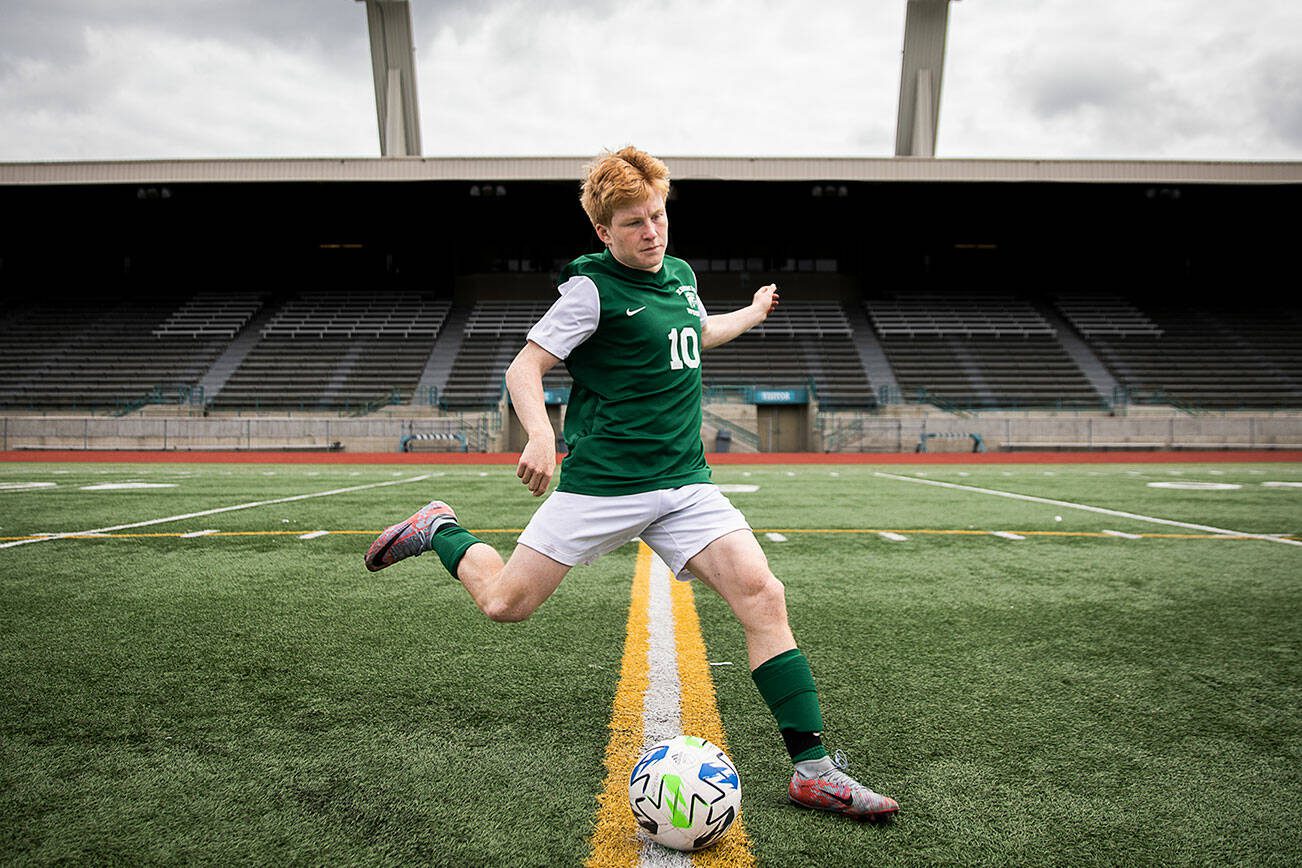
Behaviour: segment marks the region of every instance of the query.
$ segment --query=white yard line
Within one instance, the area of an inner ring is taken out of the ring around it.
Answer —
[[[1150,516],[1088,505],[997,490],[968,485],[963,485],[881,472],[874,472],[875,476],[901,481],[1008,498],[1080,510],[1169,526],[1218,534],[1256,539],[1298,546],[1302,546],[1302,541],[1281,538],[1269,535],[1248,533]]]
[[[208,510],[89,530],[54,534],[37,538],[26,539],[0,543],[0,549],[76,536],[117,531],[161,524],[222,513],[354,492],[364,490],[421,481],[430,478],[429,474],[338,489],[221,507]]]
[[[1026,539],[1026,537],[1015,533],[1004,531],[993,531],[991,535],[1013,541],[1022,541]]]
[[[310,532],[297,536],[299,540],[309,540],[319,538],[328,535],[331,531],[323,530],[316,531]]]
[[[643,750],[655,743],[680,735],[682,728],[680,711],[681,693],[676,642],[676,630],[671,593],[671,584],[674,580],[667,565],[656,554],[651,561],[649,585],[648,618],[648,685],[644,698],[643,723]],[[645,838],[640,845],[639,866],[673,866],[679,868],[692,865],[689,854],[658,846]]]
[[[909,537],[893,532],[884,531],[879,532],[879,536],[889,541],[898,542],[908,541]]]

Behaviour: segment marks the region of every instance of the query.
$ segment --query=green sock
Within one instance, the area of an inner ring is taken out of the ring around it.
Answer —
[[[816,688],[808,661],[804,654],[797,648],[778,655],[763,663],[753,671],[752,677],[761,695],[773,714],[793,762],[799,762],[828,756],[821,742],[823,723]]]
[[[458,524],[446,524],[431,536],[429,548],[436,553],[444,566],[454,578],[458,578],[457,569],[462,558],[470,547],[482,541]]]

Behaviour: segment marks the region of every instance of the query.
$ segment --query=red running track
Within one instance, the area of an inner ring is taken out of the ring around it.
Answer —
[[[1302,462],[1302,450],[1244,450],[1105,452],[913,453],[711,453],[706,457],[711,465],[758,464],[880,465],[1007,464],[1061,464]],[[0,450],[0,462],[168,463],[324,464],[483,465],[514,465],[519,458],[517,453],[380,453],[249,451]]]

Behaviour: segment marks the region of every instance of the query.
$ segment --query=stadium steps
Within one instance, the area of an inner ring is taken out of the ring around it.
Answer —
[[[973,397],[977,402],[988,405],[996,403],[996,396],[983,375],[980,365],[965,341],[950,338],[948,345],[953,357],[963,374],[967,379]]]
[[[424,367],[414,393],[412,403],[424,403],[432,388],[439,397],[444,393],[456,359],[464,340],[465,328],[471,309],[463,307],[453,307],[444,322],[438,338]]]
[[[337,361],[337,365],[329,381],[319,397],[319,401],[324,405],[333,405],[338,401],[346,385],[352,376],[365,347],[359,343],[351,343]]]
[[[283,302],[267,302],[242,328],[200,380],[199,384],[207,403],[211,403],[218,396],[229,380],[259,340],[262,329],[277,315]]]
[[[845,304],[844,307],[847,319],[852,327],[853,342],[869,382],[873,384],[880,404],[886,392],[899,393],[899,385],[892,367],[862,306],[857,304]]]
[[[1068,355],[1076,364],[1097,393],[1104,404],[1110,404],[1119,385],[1118,381],[1090,347],[1052,306],[1044,303],[1032,303],[1035,308],[1056,331],[1058,340]]]

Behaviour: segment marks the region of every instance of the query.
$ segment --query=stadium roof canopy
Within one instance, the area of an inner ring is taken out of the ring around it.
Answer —
[[[665,157],[675,180],[768,181],[959,182],[1153,183],[1168,184],[1302,184],[1302,162],[1241,162],[1183,161],[882,158]],[[0,163],[0,185],[90,185],[117,184],[305,182],[534,181],[578,181],[588,157],[407,157],[399,158],[304,158]]]

